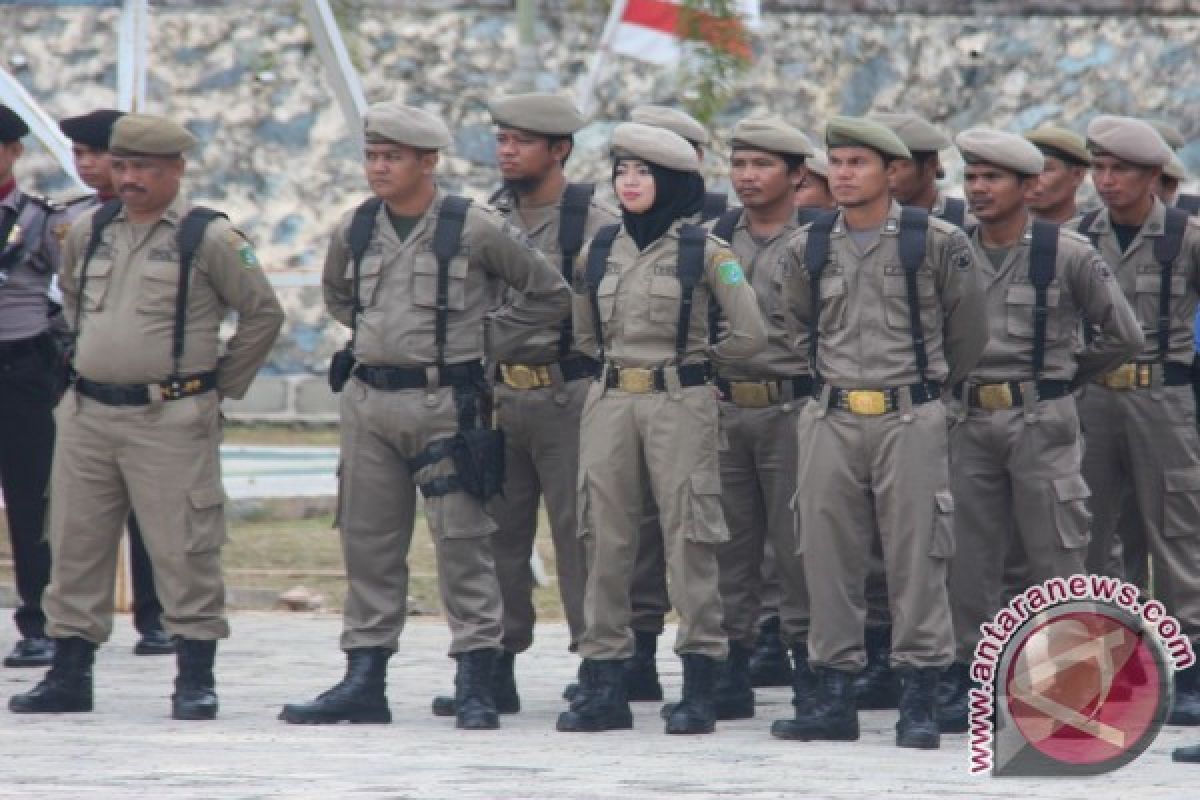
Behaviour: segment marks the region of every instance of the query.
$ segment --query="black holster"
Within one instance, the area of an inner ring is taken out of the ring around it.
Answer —
[[[350,378],[355,365],[355,361],[352,345],[348,344],[344,348],[336,352],[331,359],[328,377],[329,386],[334,393],[340,393]]]
[[[451,446],[451,455],[460,486],[464,492],[484,502],[501,493],[505,475],[505,446],[503,431],[480,427],[460,432],[454,436]]]

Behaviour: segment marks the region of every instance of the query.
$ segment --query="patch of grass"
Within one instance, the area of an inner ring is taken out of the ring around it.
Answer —
[[[287,446],[337,446],[339,442],[339,429],[335,426],[297,426],[286,424],[252,424],[226,423],[223,433],[223,443],[234,445]]]

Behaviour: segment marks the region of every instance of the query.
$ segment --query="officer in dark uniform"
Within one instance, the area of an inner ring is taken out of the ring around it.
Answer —
[[[50,549],[43,534],[46,506],[46,491],[53,451],[55,429],[52,411],[58,397],[62,359],[50,329],[53,307],[48,294],[58,264],[59,248],[53,232],[62,222],[61,210],[17,187],[12,168],[23,153],[22,139],[30,130],[24,121],[8,107],[0,104],[0,485],[3,491],[19,603],[14,618],[21,637],[3,663],[8,667],[33,667],[51,664],[55,644],[46,635],[42,596],[50,577]]]
[[[83,115],[60,120],[59,127],[72,143],[72,152],[77,174],[95,192],[81,195],[65,204],[64,222],[54,230],[55,235],[63,236],[71,222],[116,196],[110,165],[109,142],[113,125],[124,113],[116,110],[100,109]],[[175,651],[174,644],[163,628],[161,618],[163,610],[155,589],[153,571],[136,517],[131,513],[128,523],[130,542],[130,566],[133,589],[133,622],[140,637],[133,650],[136,655],[169,655]]]

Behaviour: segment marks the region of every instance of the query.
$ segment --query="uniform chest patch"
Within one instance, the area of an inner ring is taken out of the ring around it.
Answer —
[[[179,261],[179,255],[178,251],[172,248],[156,248],[151,250],[148,255],[148,259],[151,261],[172,263]]]
[[[736,285],[744,281],[744,274],[738,261],[724,261],[717,267],[718,277],[721,283],[728,285]]]
[[[961,248],[954,251],[951,256],[951,261],[955,268],[961,271],[965,271],[969,270],[972,264],[972,259],[969,248]]]

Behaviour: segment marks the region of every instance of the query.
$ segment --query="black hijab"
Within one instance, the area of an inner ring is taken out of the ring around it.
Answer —
[[[622,207],[622,225],[641,251],[663,236],[676,220],[696,215],[702,211],[705,197],[705,187],[702,176],[695,172],[685,172],[664,167],[630,156],[616,156],[613,162],[613,179],[615,183],[617,165],[622,161],[639,161],[649,168],[655,183],[655,198],[650,208],[644,212],[638,213],[631,212]]]

